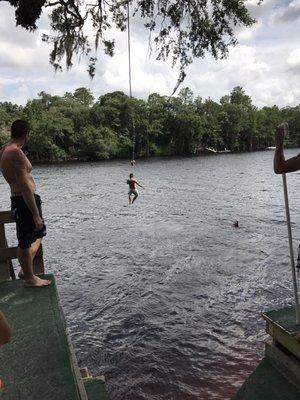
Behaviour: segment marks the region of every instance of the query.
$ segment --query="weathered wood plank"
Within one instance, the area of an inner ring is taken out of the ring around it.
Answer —
[[[299,338],[294,334],[289,333],[289,332],[284,329],[279,325],[270,320],[266,319],[266,332],[272,337],[274,341],[279,343],[285,348],[290,351],[293,355],[300,359],[300,351]]]
[[[8,260],[8,265],[10,273],[10,275],[11,279],[15,280],[16,278],[16,277],[12,261],[10,260]],[[8,247],[7,239],[5,237],[5,247]]]
[[[4,263],[6,263],[13,259],[17,259],[17,247],[13,247],[9,248],[2,247],[1,249],[0,247],[0,268],[6,270],[6,269],[10,270],[10,268],[9,264],[5,266],[4,267]],[[44,272],[43,251],[42,245],[41,245],[34,259],[33,264],[33,269],[35,274],[43,274]],[[0,280],[1,278],[1,270],[0,272]]]
[[[289,306],[284,308],[276,310],[271,310],[263,313],[262,316],[265,320],[269,321],[281,327],[282,329],[291,334],[295,334],[300,333],[300,324],[297,324],[295,320],[295,307],[293,306]]]
[[[9,267],[8,258],[1,258],[1,254],[0,257],[0,281],[10,280],[10,271]],[[5,229],[4,224],[0,224],[0,249],[1,247],[4,251],[7,244],[5,233]]]
[[[80,398],[75,377],[72,368],[72,361],[67,339],[65,323],[58,296],[54,276],[46,274],[45,278],[52,281],[51,285],[41,290],[25,288],[20,280],[4,282],[0,284],[1,291],[0,304],[1,310],[8,316],[13,328],[13,338],[8,345],[1,347],[1,361],[6,360],[0,363],[0,375],[6,385],[1,391],[0,398],[4,400],[77,400],[87,399],[86,397]]]
[[[17,259],[17,247],[13,247],[7,248],[3,247],[5,248],[0,248],[0,262],[7,262],[8,260]]]
[[[72,364],[73,373],[75,377],[77,383],[77,387],[79,394],[80,399],[83,400],[89,400],[87,396],[86,390],[84,385],[79,366],[77,360],[74,348],[73,346],[68,332],[66,332],[68,344],[69,346]]]
[[[0,211],[0,224],[13,223],[15,222],[15,220],[11,211]]]
[[[15,259],[19,258],[17,256],[17,247],[6,248],[4,247],[5,248],[0,248],[0,265],[1,267],[1,263],[9,262],[9,260]],[[33,269],[35,274],[43,274],[44,272],[43,251],[42,245],[41,245],[34,259],[33,264]],[[10,271],[9,265],[7,267],[9,272],[9,269]]]

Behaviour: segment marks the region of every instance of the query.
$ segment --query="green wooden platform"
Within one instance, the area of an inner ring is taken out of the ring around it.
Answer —
[[[45,274],[46,278],[50,279],[54,282],[48,288],[25,288],[22,281],[18,280],[0,283],[0,308],[5,314],[12,328],[12,340],[0,349],[0,377],[4,380],[5,388],[0,391],[0,400],[79,400],[88,399],[80,374],[73,357],[71,345],[67,333],[63,314],[59,302],[54,276]],[[97,400],[108,399],[98,390],[100,396],[90,398]],[[105,393],[102,382],[101,390]]]
[[[88,397],[89,400],[109,400],[109,398],[102,381],[96,378],[92,378],[94,379],[88,379],[84,381],[85,388],[87,393]]]
[[[291,334],[295,334],[300,332],[300,324],[296,324],[295,317],[295,308],[294,306],[290,306],[282,309],[268,311],[263,314],[263,318],[266,320],[270,320],[274,324],[278,325],[279,326],[287,332]]]
[[[248,378],[236,394],[230,400],[300,400],[300,389],[295,386],[292,382],[287,379],[267,360],[263,359],[253,373]]]
[[[266,322],[266,332],[270,335],[271,339],[265,343],[265,357],[244,383],[236,394],[230,400],[300,400],[300,325],[295,322],[295,307],[288,307],[283,309],[267,311],[262,315]]]

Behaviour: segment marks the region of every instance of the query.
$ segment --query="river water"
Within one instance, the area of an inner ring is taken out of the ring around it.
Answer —
[[[137,178],[147,187],[147,191],[140,190],[140,196],[134,205],[128,206],[126,178],[131,169],[128,161],[35,166],[34,174],[43,202],[44,215],[48,226],[48,235],[44,242],[44,248],[47,271],[55,274],[67,323],[81,366],[87,366],[94,375],[104,374],[107,381],[107,388],[112,400],[184,400],[229,399],[263,356],[264,324],[260,316],[263,311],[289,305],[293,300],[281,178],[272,172],[273,151],[244,154],[231,154],[190,158],[171,158],[139,161],[134,171]],[[295,244],[300,240],[298,201],[300,190],[299,173],[288,175],[292,219]],[[9,208],[9,192],[1,176],[0,181],[0,210]],[[11,227],[8,233],[11,244],[16,244]],[[297,154],[297,149],[287,151],[288,157]],[[232,227],[235,220],[239,221],[239,228]]]

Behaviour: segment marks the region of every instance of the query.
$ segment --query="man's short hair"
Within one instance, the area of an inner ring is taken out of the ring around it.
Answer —
[[[133,173],[130,173],[129,177],[132,178],[133,177]]]
[[[20,138],[24,136],[29,133],[30,129],[30,126],[28,122],[24,120],[18,119],[13,122],[11,126],[11,138],[16,139]]]

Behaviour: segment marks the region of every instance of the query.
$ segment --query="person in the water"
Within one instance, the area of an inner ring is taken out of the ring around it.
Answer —
[[[133,173],[130,173],[129,178],[127,181],[127,183],[129,186],[129,190],[128,194],[129,198],[129,204],[133,204],[139,194],[137,189],[136,186],[138,186],[144,189],[145,189],[134,177]],[[131,199],[131,196],[134,195],[133,199]]]

